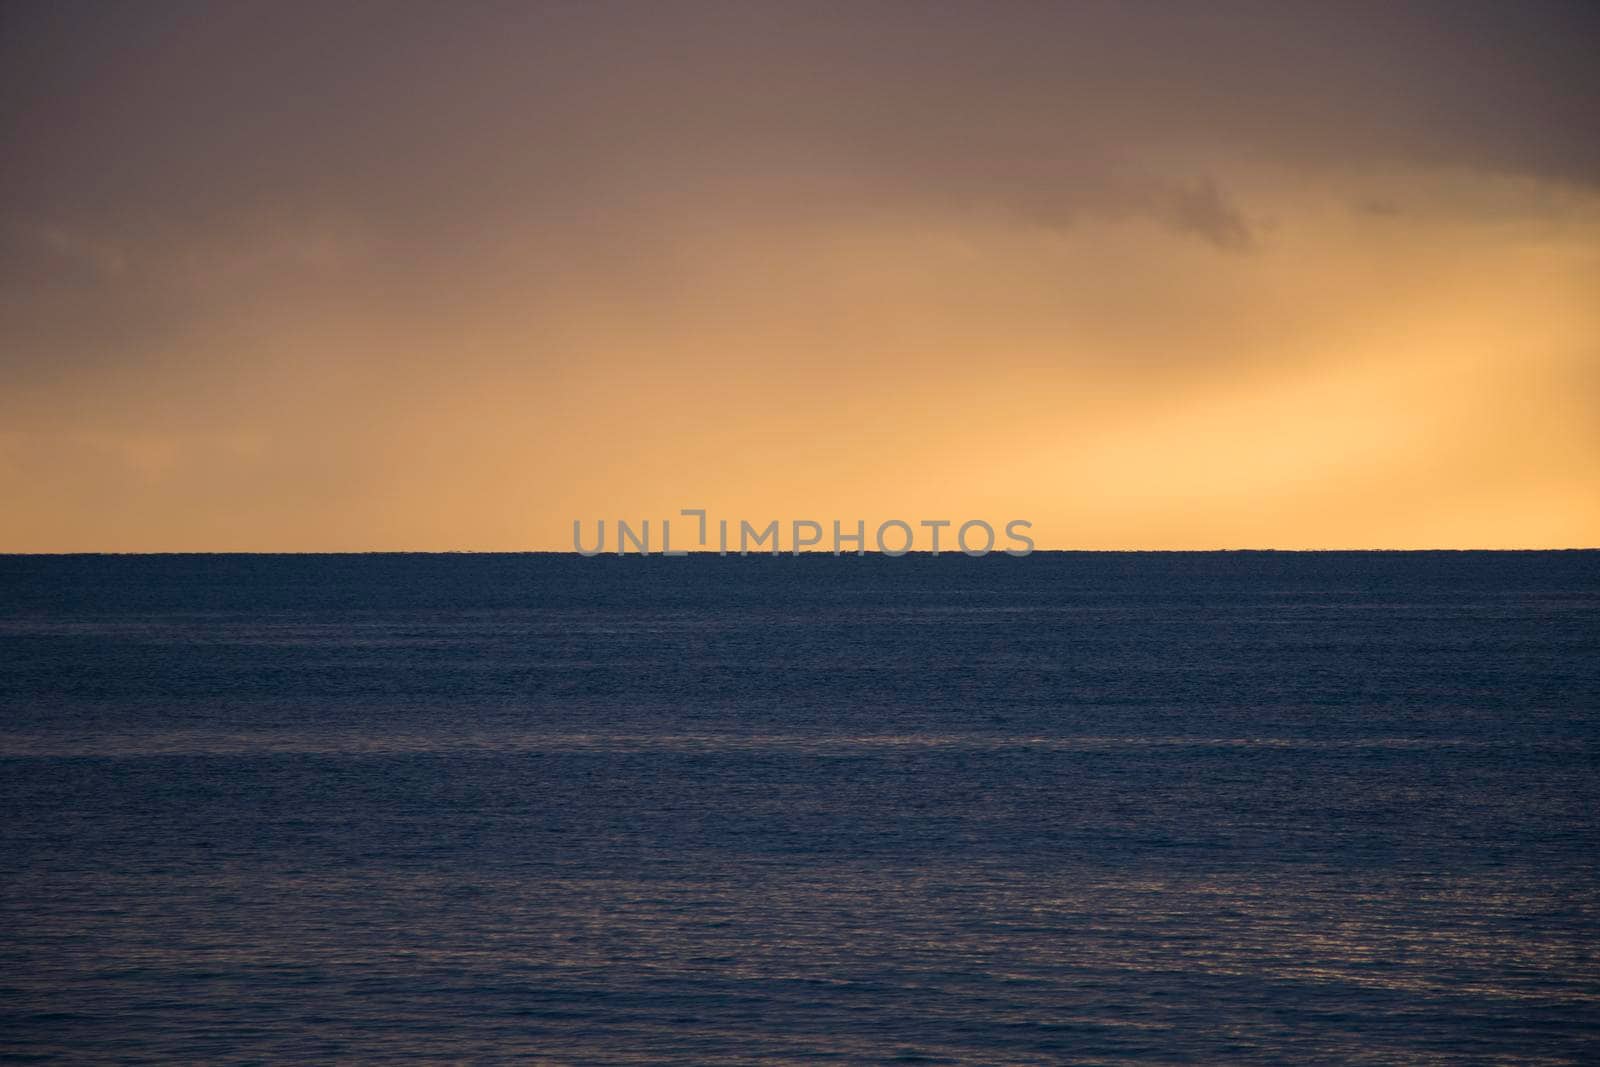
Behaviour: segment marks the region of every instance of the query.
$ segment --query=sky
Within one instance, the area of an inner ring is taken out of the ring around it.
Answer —
[[[693,507],[735,520],[1029,520],[1039,549],[1539,548],[1600,546],[1600,7],[1585,3],[1004,2],[928,3],[26,3],[0,5],[0,551],[571,550],[573,520],[660,519]]]

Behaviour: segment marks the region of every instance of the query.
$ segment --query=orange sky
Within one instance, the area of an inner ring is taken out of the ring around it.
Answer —
[[[1221,5],[1201,13],[1087,3],[1075,5],[472,5],[349,4],[333,15],[291,5],[17,6],[0,36],[7,164],[0,186],[0,551],[569,549],[572,519],[660,518],[694,506],[734,520],[1030,519],[1039,548],[1567,547],[1600,545],[1600,174],[1592,128],[1599,94],[1582,45],[1594,21],[1581,5],[1517,5],[1463,22],[1457,5]]]

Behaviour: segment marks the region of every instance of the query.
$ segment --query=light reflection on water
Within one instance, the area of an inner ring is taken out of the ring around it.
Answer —
[[[248,754],[363,755],[486,752],[529,755],[581,751],[617,753],[762,751],[841,755],[878,750],[948,749],[976,752],[1023,751],[1111,751],[1146,748],[1211,749],[1288,749],[1309,751],[1431,749],[1510,749],[1586,753],[1587,747],[1577,739],[1513,743],[1505,740],[1388,737],[1321,739],[1277,737],[1131,737],[964,734],[930,735],[800,735],[652,734],[493,732],[330,732],[301,729],[295,731],[228,733],[214,730],[108,733],[96,735],[0,734],[0,756],[133,758],[162,755],[237,755]]]

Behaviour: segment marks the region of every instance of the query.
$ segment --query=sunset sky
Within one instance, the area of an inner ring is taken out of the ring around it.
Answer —
[[[570,549],[573,519],[658,518],[695,506],[734,520],[1030,519],[1040,549],[1560,547],[1600,545],[1600,13],[1591,3],[39,3],[0,7],[0,551]]]

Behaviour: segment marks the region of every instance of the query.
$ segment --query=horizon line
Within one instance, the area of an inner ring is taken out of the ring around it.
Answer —
[[[962,557],[974,559],[993,557],[1025,559],[1032,555],[1097,555],[1338,554],[1533,553],[1570,552],[1600,552],[1600,545],[1540,547],[1451,547],[1405,548],[1361,547],[1339,548],[1284,548],[1262,547],[1219,548],[1069,548],[1035,549],[1026,554],[1014,556],[1000,549],[973,557],[959,550],[910,550],[896,555],[877,551],[836,553],[832,551],[730,552],[695,549],[667,556],[660,552],[606,551],[587,555],[571,550],[525,549],[387,549],[235,550],[195,549],[156,550],[0,551],[0,558],[122,557],[127,556],[386,556],[443,555],[482,556],[559,556],[580,559],[624,558],[686,558],[695,557],[740,559],[818,557],[847,558]]]

